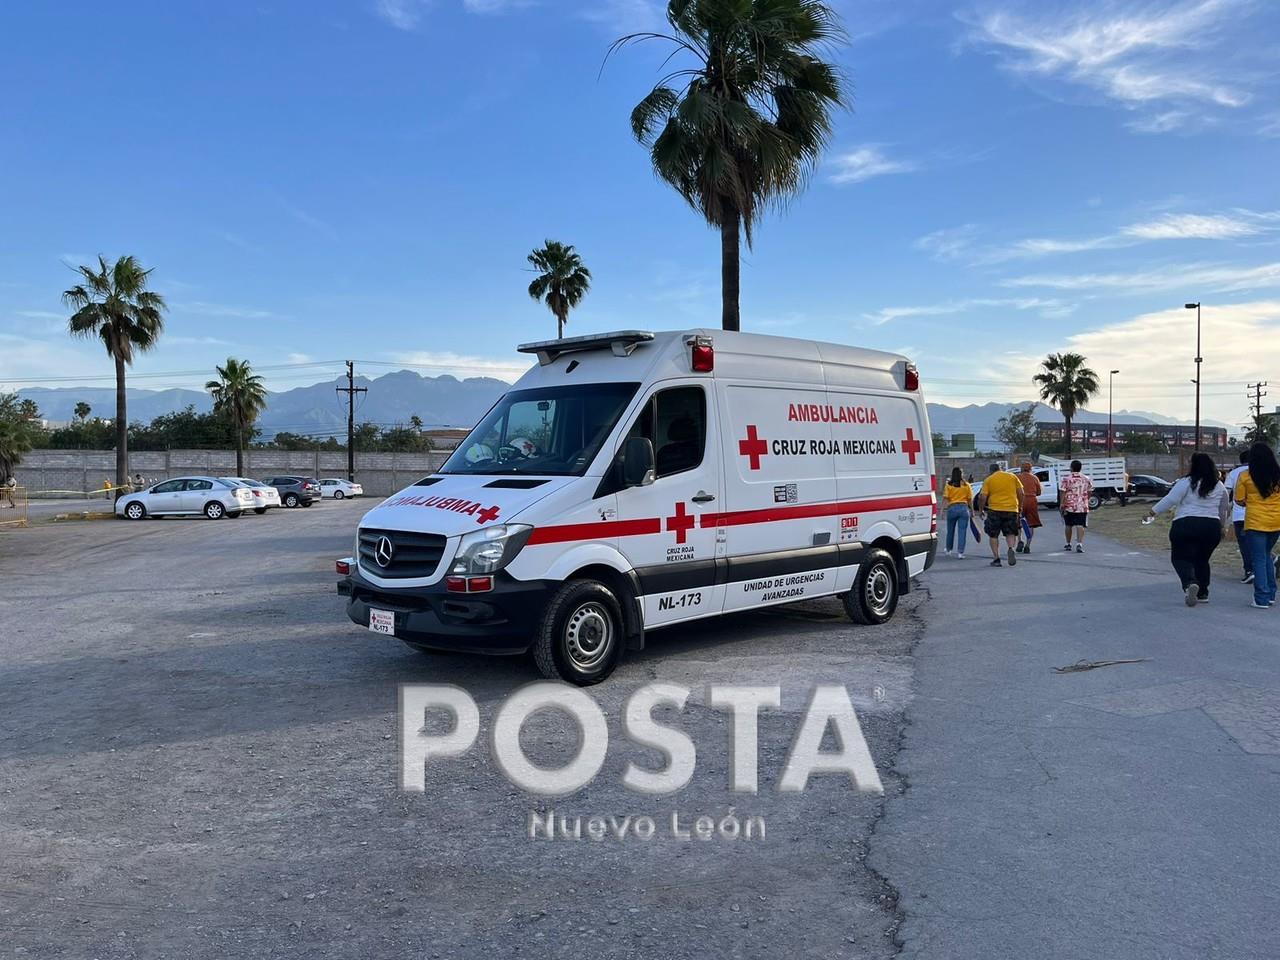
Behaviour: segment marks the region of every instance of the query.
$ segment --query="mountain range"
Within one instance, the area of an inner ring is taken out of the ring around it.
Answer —
[[[415,413],[427,427],[469,426],[477,421],[509,385],[503,381],[486,377],[459,379],[449,375],[425,376],[405,369],[374,378],[356,377],[356,385],[369,389],[357,399],[356,423],[370,422],[383,426],[406,424]],[[335,390],[346,385],[345,378],[269,393],[267,407],[258,424],[265,439],[283,431],[322,437],[344,435],[346,424],[346,397]],[[954,433],[973,433],[980,443],[991,441],[997,420],[1024,404],[990,403],[954,407],[939,403],[928,403],[932,430],[949,437]],[[114,413],[115,388],[88,387],[22,388],[20,396],[35,400],[46,420],[71,421],[77,401],[89,402],[95,415],[109,417]],[[211,410],[212,400],[206,392],[181,389],[153,390],[132,387],[127,391],[130,421],[143,421],[193,405],[198,412]],[[1186,423],[1146,411],[1117,411],[1116,422],[1161,423]],[[1052,407],[1037,403],[1037,420],[1061,423],[1061,415]],[[1075,418],[1077,422],[1105,422],[1108,415],[1081,408]],[[1207,425],[1231,427],[1219,421],[1205,420]]]

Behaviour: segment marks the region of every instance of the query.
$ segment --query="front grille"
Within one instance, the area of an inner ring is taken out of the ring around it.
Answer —
[[[359,562],[362,567],[379,577],[394,578],[424,578],[433,575],[439,565],[445,549],[446,537],[439,534],[367,528],[361,528],[359,532]],[[393,546],[393,558],[387,566],[380,566],[375,557],[377,542],[384,536],[388,537]]]

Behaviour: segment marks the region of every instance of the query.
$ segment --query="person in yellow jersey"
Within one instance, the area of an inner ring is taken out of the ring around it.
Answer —
[[[943,496],[946,506],[946,526],[945,555],[950,556],[957,545],[956,555],[960,559],[964,559],[973,495],[971,485],[964,481],[960,467],[955,467],[943,488]]]
[[[1016,475],[1003,471],[997,463],[993,463],[981,490],[979,498],[979,506],[984,515],[984,529],[989,539],[993,559],[990,566],[1001,567],[1002,563],[999,553],[999,538],[1003,536],[1007,545],[1007,557],[1010,567],[1017,562],[1017,546],[1024,489]]]
[[[1249,449],[1248,468],[1239,478],[1235,488],[1234,501],[1245,508],[1244,535],[1248,541],[1248,552],[1253,566],[1254,608],[1265,609],[1275,604],[1277,597],[1277,578],[1272,553],[1280,536],[1280,465],[1270,447],[1264,443],[1256,443]]]

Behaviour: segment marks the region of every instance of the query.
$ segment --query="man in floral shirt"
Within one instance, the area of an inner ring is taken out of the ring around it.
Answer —
[[[1067,552],[1072,550],[1072,530],[1076,531],[1075,553],[1083,553],[1083,543],[1087,527],[1090,497],[1094,488],[1093,481],[1082,473],[1082,463],[1078,460],[1073,460],[1070,466],[1071,472],[1061,480],[1059,486],[1060,504],[1065,526],[1066,544],[1064,548]]]

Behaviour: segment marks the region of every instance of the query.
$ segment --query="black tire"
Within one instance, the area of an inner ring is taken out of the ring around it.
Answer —
[[[312,506],[315,501],[313,500],[303,500],[301,505],[305,508],[308,508]]]
[[[293,493],[286,493],[283,499],[283,503],[285,507],[292,508],[297,507],[300,501],[297,495]]]
[[[900,594],[897,565],[893,557],[885,550],[878,548],[871,548],[861,563],[852,589],[842,597],[846,613],[856,623],[864,625],[882,624],[889,621],[896,610]]]
[[[1099,494],[1095,493],[1091,493],[1088,502],[1090,510],[1097,510],[1102,505],[1103,500]]]
[[[260,507],[258,508],[254,508],[254,513],[258,515],[264,515],[267,511],[267,507]]]
[[[228,514],[222,502],[213,500],[206,503],[203,512],[208,519],[215,520],[221,519]]]
[[[596,580],[582,579],[565,582],[547,604],[533,644],[534,659],[543,676],[582,686],[598,683],[610,675],[619,663],[624,644],[622,608],[613,590]]]
[[[336,500],[342,500],[345,496],[344,492],[340,489],[335,490],[333,497]]]
[[[124,509],[124,515],[127,519],[136,520],[146,519],[147,513],[145,506],[139,502],[135,501],[126,505]]]

